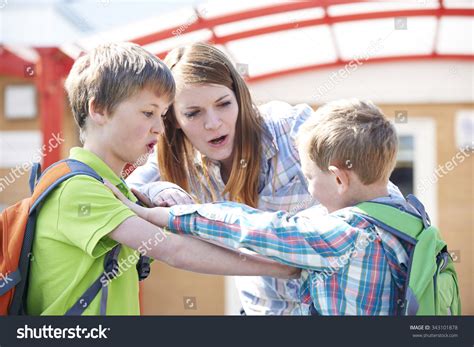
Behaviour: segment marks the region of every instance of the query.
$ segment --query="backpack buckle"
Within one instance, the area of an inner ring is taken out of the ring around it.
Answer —
[[[136,267],[138,274],[139,281],[141,281],[147,278],[151,272],[150,261],[149,257],[144,256],[140,256],[139,260],[136,266]]]
[[[442,260],[442,264],[440,268],[439,267],[439,272],[443,271],[447,266],[450,258],[452,260],[451,256],[445,247],[436,257],[437,259],[437,264],[438,268],[440,263],[441,263]]]
[[[106,256],[104,260],[104,272],[109,281],[116,277],[119,271],[118,256],[120,252],[121,247],[118,245],[110,251],[109,252]]]
[[[425,230],[431,226],[431,221],[426,211],[424,206],[421,202],[421,201],[417,199],[414,195],[410,194],[406,197],[407,202],[414,208],[417,210],[420,215],[422,219]]]

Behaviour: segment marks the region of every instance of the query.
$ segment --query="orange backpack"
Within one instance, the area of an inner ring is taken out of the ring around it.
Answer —
[[[38,213],[44,200],[59,184],[76,175],[88,175],[102,182],[102,178],[91,168],[82,162],[70,158],[51,165],[40,177],[41,168],[38,163],[34,164],[29,182],[32,196],[24,199],[2,211],[0,215],[0,316],[7,315],[17,315],[26,314],[26,297],[31,253]],[[102,288],[100,276],[83,295],[78,301],[66,314],[80,315],[97,294],[102,289],[101,314],[105,314],[105,307],[107,299],[107,288]],[[104,272],[101,276],[107,273],[110,279],[110,273],[115,273],[117,266],[117,258],[120,251],[120,244],[107,253],[104,263]],[[149,275],[149,258],[141,257],[137,267],[140,281]]]

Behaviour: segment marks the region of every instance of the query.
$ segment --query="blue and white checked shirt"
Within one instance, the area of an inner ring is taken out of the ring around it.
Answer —
[[[185,205],[172,207],[170,211],[169,228],[173,231],[194,235],[220,243],[235,249],[244,247],[289,265],[305,269],[302,276],[303,282],[299,292],[301,303],[312,304],[319,315],[396,315],[399,307],[398,302],[406,281],[410,247],[401,243],[396,237],[371,223],[348,208],[322,216],[314,207],[293,216],[281,211],[274,213],[261,211],[233,202],[199,205]],[[410,210],[404,200],[397,197],[387,197],[374,200],[380,202],[391,202]],[[309,314],[310,310],[305,310],[302,314]]]

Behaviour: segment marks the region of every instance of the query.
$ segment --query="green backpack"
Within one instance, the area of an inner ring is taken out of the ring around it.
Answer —
[[[402,300],[399,300],[399,307],[401,315],[461,315],[461,306],[457,276],[452,259],[447,249],[447,245],[442,239],[437,228],[432,225],[422,203],[414,195],[408,195],[406,199],[409,204],[418,211],[420,217],[398,207],[383,203],[375,202],[364,202],[354,206],[354,212],[364,215],[365,219],[413,246],[409,256],[407,280],[402,293]]]

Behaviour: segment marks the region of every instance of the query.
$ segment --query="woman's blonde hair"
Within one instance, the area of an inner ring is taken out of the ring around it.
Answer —
[[[222,195],[229,194],[229,200],[240,202],[256,207],[258,202],[258,188],[262,149],[261,151],[262,121],[257,109],[253,103],[248,89],[244,81],[228,58],[223,53],[213,46],[202,43],[197,43],[172,50],[163,61],[170,68],[178,86],[196,84],[200,85],[209,84],[223,85],[234,92],[239,109],[236,123],[232,169],[229,178]],[[199,176],[194,164],[195,150],[181,129],[177,128],[177,123],[174,107],[171,106],[164,118],[165,131],[158,139],[158,162],[162,179],[176,183],[192,194],[189,179],[190,175]],[[207,168],[203,166],[204,174],[209,179]]]

